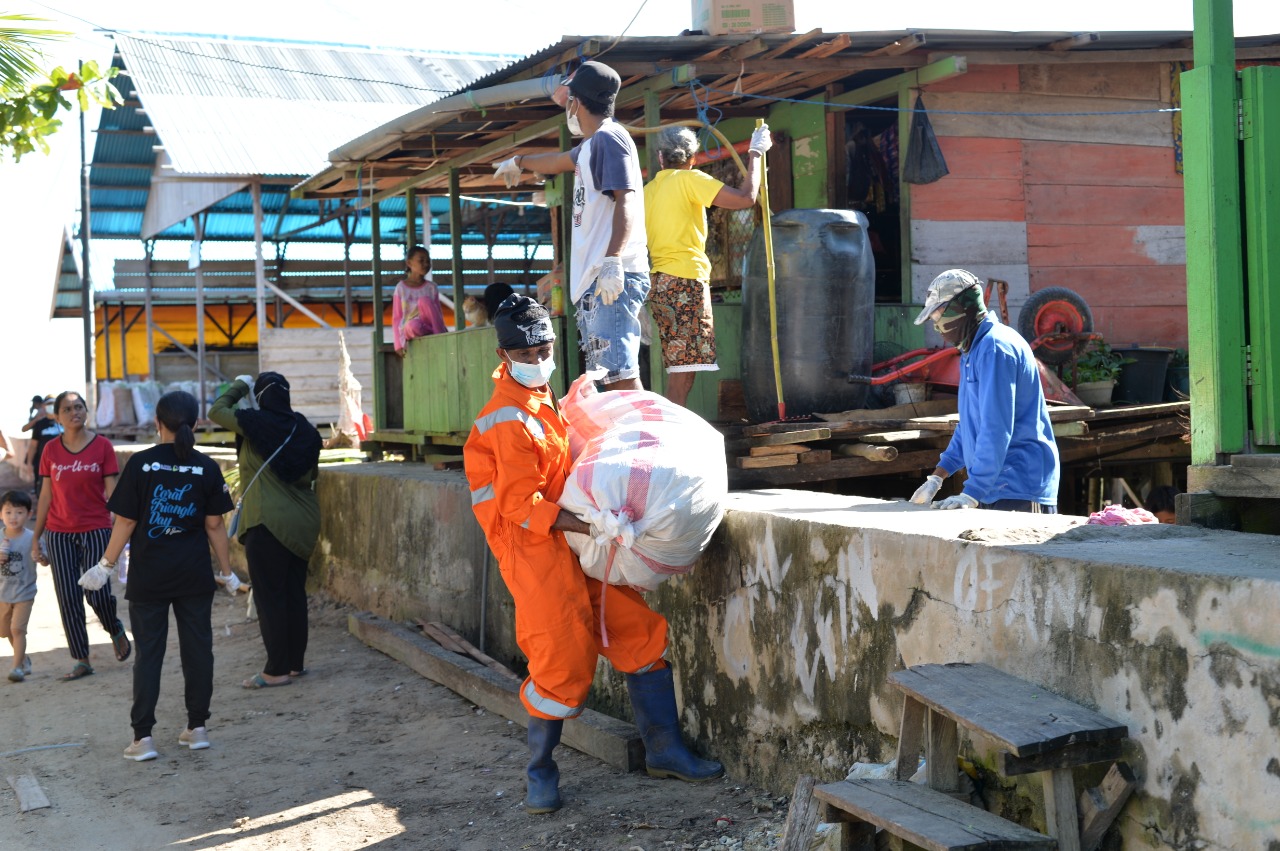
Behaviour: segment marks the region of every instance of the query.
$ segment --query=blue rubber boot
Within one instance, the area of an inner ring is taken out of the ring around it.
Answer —
[[[646,749],[646,768],[650,776],[662,778],[669,777],[689,782],[703,782],[723,776],[724,770],[721,763],[702,759],[690,752],[683,742],[678,723],[673,677],[670,666],[643,674],[627,674],[626,680],[638,728]]]
[[[524,804],[526,812],[532,814],[546,814],[560,809],[561,801],[558,789],[559,774],[558,767],[552,757],[552,752],[560,741],[564,722],[560,720],[553,721],[530,716],[528,728],[528,742],[532,758],[527,766],[527,791]]]

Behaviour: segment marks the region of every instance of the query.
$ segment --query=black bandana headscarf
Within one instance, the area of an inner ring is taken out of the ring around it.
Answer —
[[[244,438],[237,436],[236,447],[238,452],[245,438],[264,461],[285,444],[269,465],[276,476],[285,483],[292,483],[304,477],[317,465],[322,444],[319,433],[303,415],[292,410],[290,402],[290,385],[285,377],[276,372],[264,372],[257,377],[252,391],[259,406],[259,410],[237,410],[235,414]]]
[[[961,352],[967,352],[972,343],[978,327],[986,314],[985,304],[981,290],[977,286],[967,288],[953,298],[947,305],[940,318],[933,323],[935,329],[947,344],[956,346]]]
[[[533,348],[555,340],[555,335],[547,310],[533,299],[522,295],[511,295],[504,300],[491,320],[495,328],[499,347],[506,350]]]

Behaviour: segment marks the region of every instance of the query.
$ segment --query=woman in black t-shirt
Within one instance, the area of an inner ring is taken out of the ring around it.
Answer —
[[[197,417],[197,399],[183,390],[162,395],[155,409],[159,445],[136,454],[127,463],[108,505],[115,517],[112,535],[98,567],[111,571],[127,542],[131,551],[126,591],[136,650],[132,715],[133,739],[123,756],[139,762],[157,757],[152,736],[171,607],[177,624],[185,688],[187,725],[177,742],[194,750],[210,747],[206,729],[213,684],[211,606],[217,584],[211,570],[210,543],[217,558],[222,576],[232,594],[237,583],[231,572],[223,515],[234,507],[220,469],[211,459],[194,449],[193,427]]]

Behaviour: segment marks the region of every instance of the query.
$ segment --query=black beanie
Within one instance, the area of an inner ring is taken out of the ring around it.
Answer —
[[[551,324],[549,312],[541,305],[527,296],[513,294],[503,301],[491,321],[496,329],[499,347],[508,350],[532,348],[555,340],[555,334]]]

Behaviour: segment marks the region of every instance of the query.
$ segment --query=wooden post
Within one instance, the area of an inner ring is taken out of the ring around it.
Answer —
[[[344,300],[344,309],[346,321],[346,327],[351,327],[353,323],[353,310],[351,281],[350,252],[353,235],[351,231],[351,224],[350,217],[344,216],[339,219],[344,243],[343,270]]]
[[[462,309],[462,303],[465,296],[463,280],[462,235],[462,220],[459,175],[457,167],[449,170],[450,239],[452,260],[452,275],[455,321],[455,328],[462,331],[465,327],[465,315]]]
[[[1081,851],[1078,816],[1072,772],[1070,768],[1041,772],[1044,791],[1046,826],[1048,835],[1058,840],[1059,851]]]
[[[255,310],[257,318],[258,346],[260,352],[266,329],[265,294],[265,268],[263,254],[263,212],[260,183],[256,181],[250,184],[253,209],[255,256]],[[259,368],[261,365],[261,358],[259,354]]]
[[[102,329],[103,341],[103,346],[105,357],[105,376],[106,380],[112,380],[112,360],[110,340],[110,329],[111,321],[108,304],[104,301],[102,305],[103,311]]]
[[[409,250],[418,244],[417,232],[416,199],[416,191],[412,188],[405,191],[405,253],[407,258]]]
[[[907,696],[904,701],[901,719],[895,776],[897,780],[908,781],[917,770],[924,730],[926,706],[911,696]]]
[[[1237,111],[1239,100],[1231,0],[1193,0],[1194,39],[1193,46],[1194,68],[1181,74],[1188,299],[1188,321],[1192,398],[1192,458],[1195,465],[1217,465],[1244,448],[1247,435],[1244,290]]]
[[[646,91],[644,97],[644,124],[646,128],[653,128],[659,126],[661,122],[659,93],[655,91]],[[657,133],[652,133],[645,136],[645,161],[648,172],[648,179],[652,180],[661,168],[658,156]]]
[[[930,709],[927,716],[926,769],[928,787],[941,792],[950,793],[956,792],[959,788],[958,765],[957,761],[959,744],[957,725],[954,720],[936,711]]]
[[[372,253],[371,264],[372,286],[372,303],[374,326],[373,359],[374,389],[374,409],[375,429],[387,428],[386,411],[386,395],[387,391],[385,371],[384,318],[382,279],[380,220],[380,204],[376,201],[370,205],[371,239]]]

